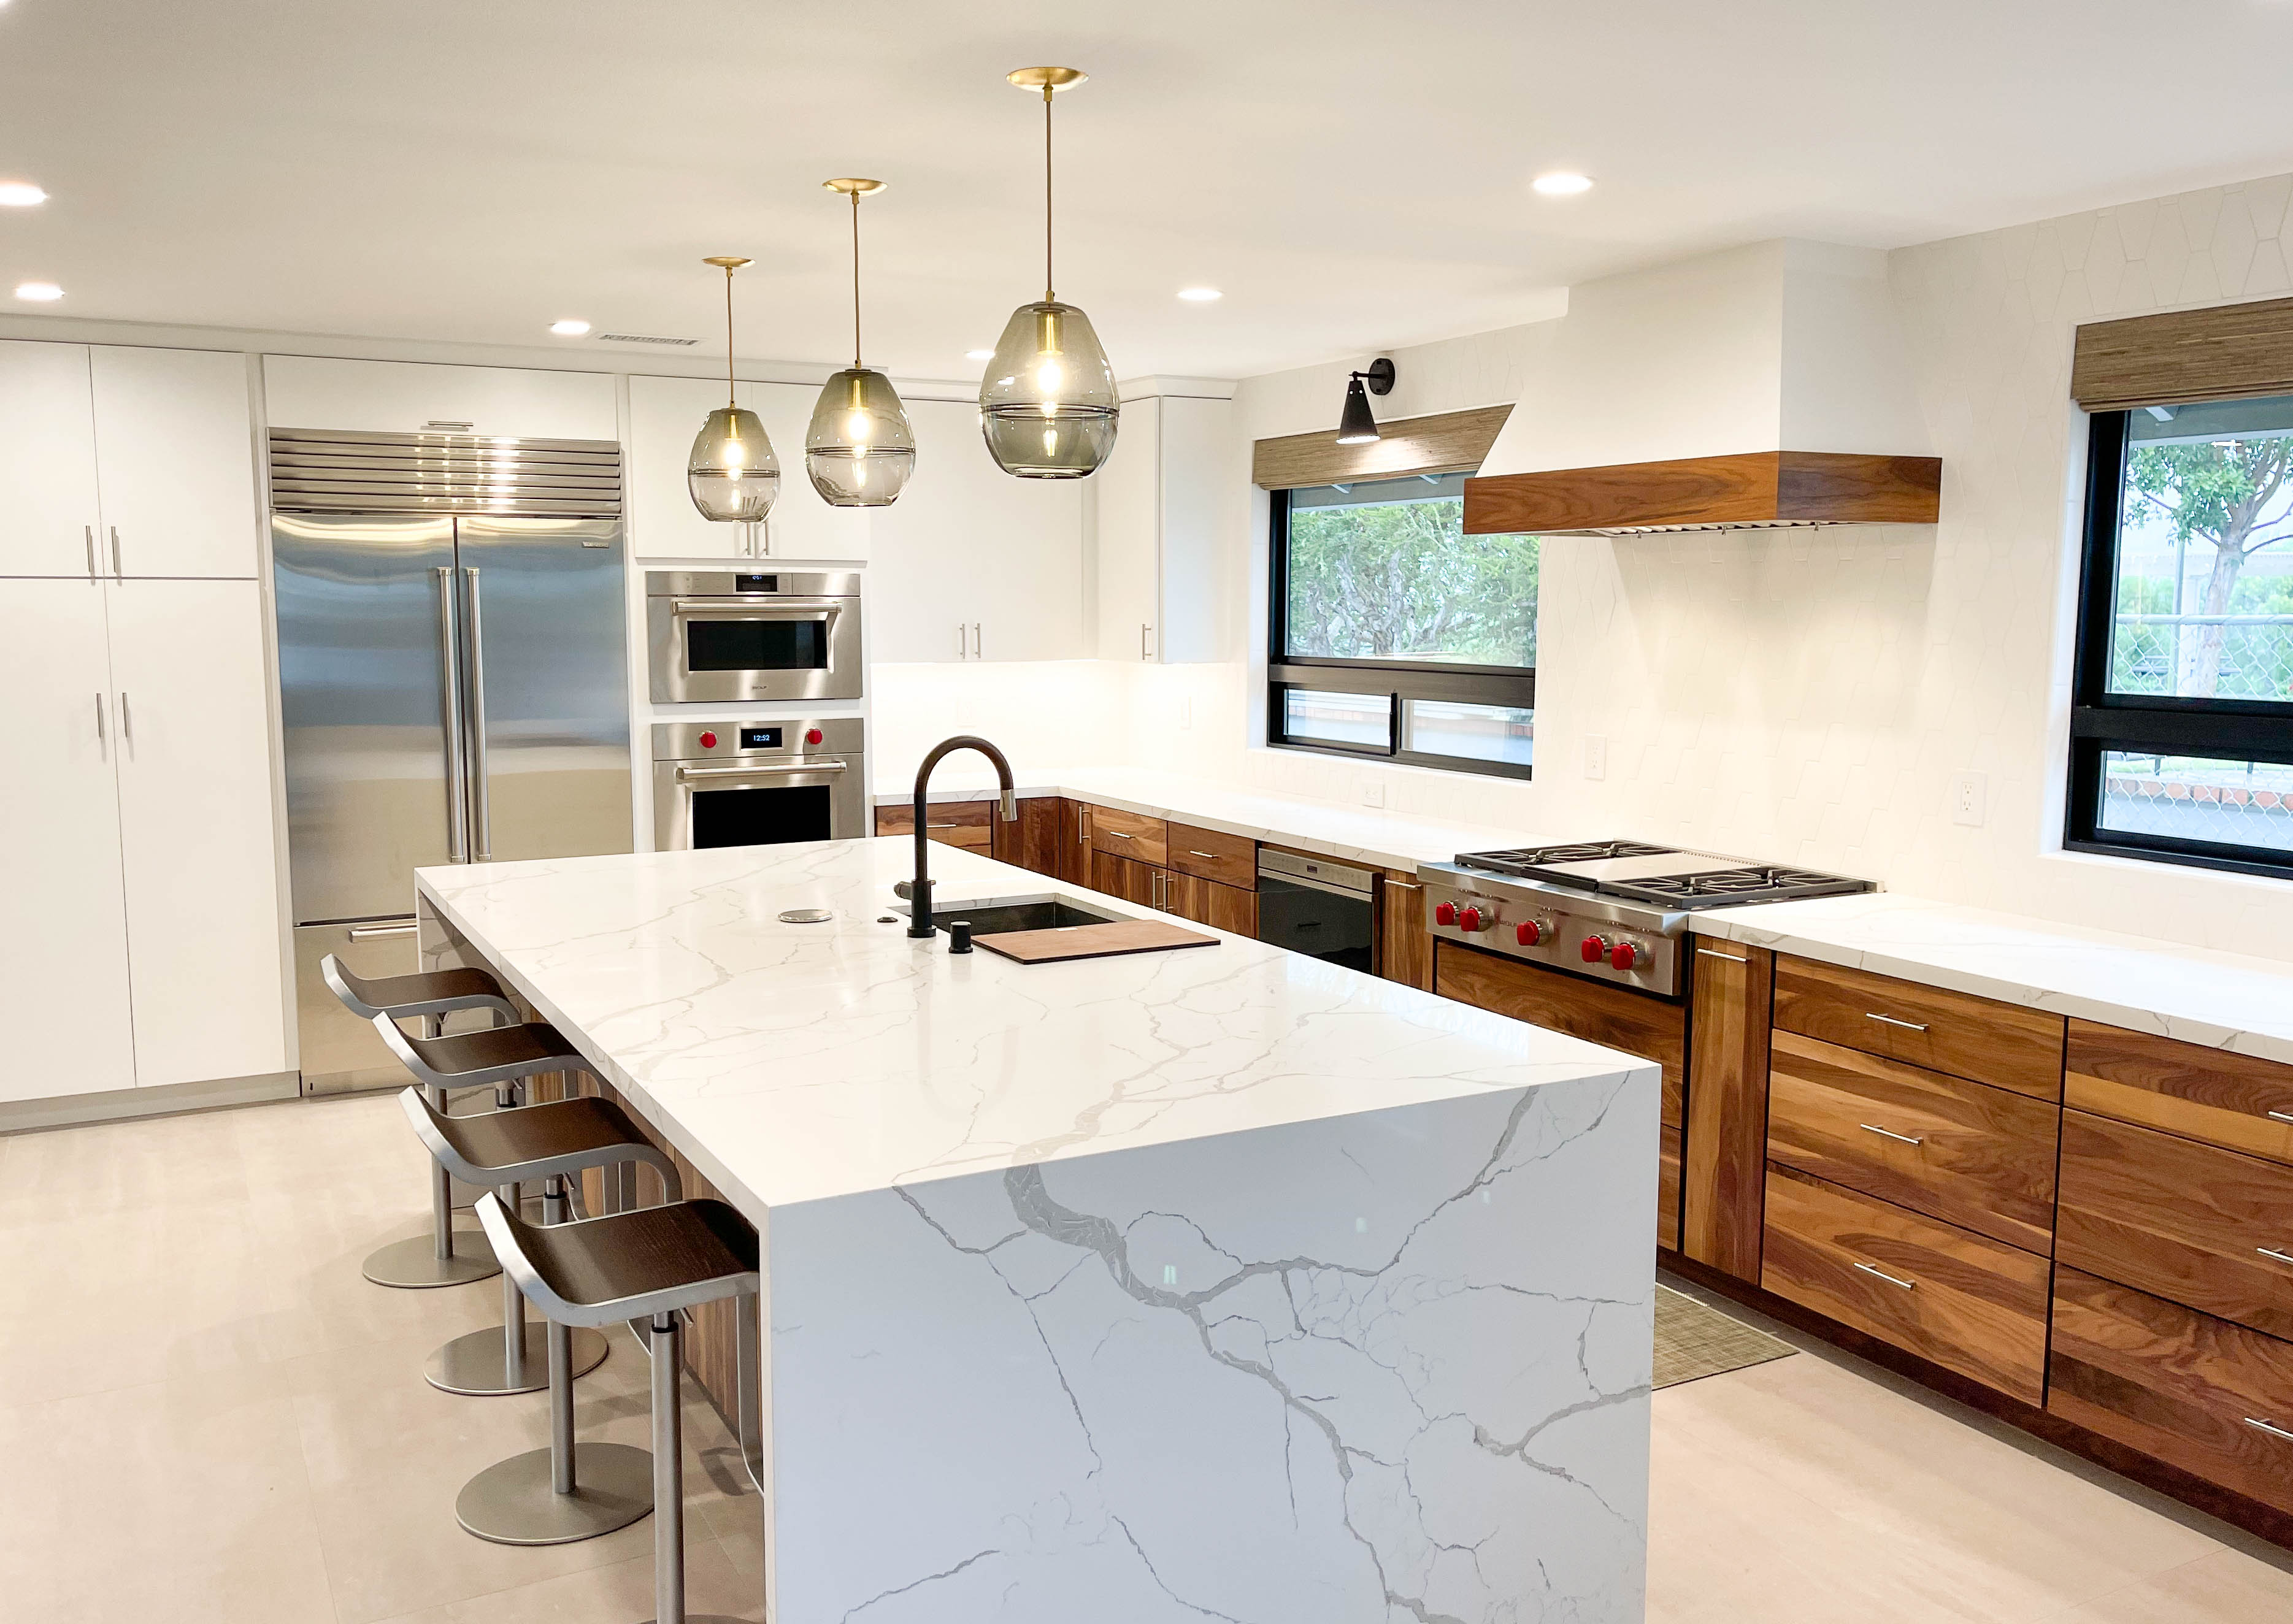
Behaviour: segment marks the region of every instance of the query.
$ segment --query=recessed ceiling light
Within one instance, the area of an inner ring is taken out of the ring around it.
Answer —
[[[1204,303],[1215,301],[1222,297],[1221,289],[1207,287],[1192,287],[1179,290],[1178,297],[1189,302]]]
[[[0,182],[0,206],[30,206],[38,205],[47,200],[49,195],[38,185],[26,182]],[[4,4],[4,0],[0,0],[0,4]]]
[[[1590,178],[1579,173],[1566,171],[1555,171],[1538,175],[1532,182],[1532,188],[1541,194],[1551,196],[1568,196],[1580,194],[1590,190],[1593,183]]]
[[[549,331],[555,335],[564,336],[582,336],[591,332],[591,323],[577,319],[567,319],[552,322]]]
[[[18,285],[14,290],[14,296],[20,300],[37,302],[53,302],[63,297],[63,290],[53,282],[28,281]]]
[[[975,349],[966,351],[966,359],[973,360],[992,360],[995,352],[993,349]]]

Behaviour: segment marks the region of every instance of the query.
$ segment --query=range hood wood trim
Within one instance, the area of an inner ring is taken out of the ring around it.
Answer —
[[[1463,529],[1469,534],[1576,533],[1657,527],[1716,528],[1778,522],[1935,523],[1939,516],[1941,463],[1939,458],[1853,454],[1773,451],[1474,478],[1465,484]]]
[[[1365,480],[1472,472],[1479,466],[1513,408],[1508,404],[1381,423],[1381,440],[1355,445],[1335,444],[1334,430],[1260,440],[1253,443],[1252,483],[1267,489],[1295,489]]]
[[[2071,384],[2071,398],[2086,412],[2293,394],[2293,299],[2279,298],[2148,315],[2080,325],[2076,331]]]

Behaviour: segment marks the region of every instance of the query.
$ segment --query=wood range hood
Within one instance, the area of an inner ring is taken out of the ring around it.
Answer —
[[[1519,362],[1526,386],[1479,471],[1465,485],[1463,528],[1471,534],[1618,535],[1768,527],[1937,523],[1942,473],[1919,402],[1882,251],[1779,238],[1572,287],[1566,315],[1527,330]]]

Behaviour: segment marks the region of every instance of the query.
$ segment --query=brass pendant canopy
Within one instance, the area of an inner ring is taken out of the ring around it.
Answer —
[[[979,394],[982,431],[991,454],[1005,472],[1022,478],[1059,479],[1085,477],[1097,471],[1112,450],[1119,425],[1119,400],[1113,370],[1087,316],[1081,309],[1058,301],[1052,275],[1052,100],[1056,92],[1082,83],[1086,76],[1072,68],[1042,67],[1018,69],[1007,76],[1015,86],[1041,93],[1045,114],[1045,292],[1042,298],[1015,310],[987,367]]]
[[[725,276],[728,405],[711,411],[695,439],[687,462],[688,489],[696,509],[709,520],[724,522],[756,522],[766,519],[779,493],[781,473],[778,457],[756,414],[737,406],[733,374],[732,278],[734,271],[752,262],[740,256],[711,256],[703,263],[723,269]]]
[[[886,182],[857,178],[839,178],[822,182],[827,189],[847,195],[851,200],[854,268],[854,360],[852,367],[835,374],[822,388],[806,431],[805,466],[814,490],[831,505],[853,507],[884,506],[896,500],[912,472],[915,460],[915,440],[904,407],[887,377],[861,362],[861,343],[858,206],[860,198],[884,190]]]

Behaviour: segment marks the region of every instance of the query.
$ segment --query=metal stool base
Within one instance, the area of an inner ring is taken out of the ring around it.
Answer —
[[[518,1382],[514,1385],[506,1380],[503,1331],[498,1326],[471,1332],[442,1344],[425,1361],[425,1379],[443,1392],[469,1396],[495,1396],[541,1391],[548,1386],[546,1323],[528,1321],[526,1350]],[[606,1338],[597,1331],[584,1328],[572,1330],[571,1376],[584,1376],[604,1361],[610,1348]]]
[[[640,1520],[652,1512],[652,1464],[648,1450],[616,1443],[584,1442],[574,1446],[575,1491],[566,1495],[554,1491],[551,1451],[545,1448],[510,1458],[477,1474],[462,1490],[456,1503],[456,1517],[466,1532],[494,1543],[530,1547],[570,1543],[604,1535]]]
[[[361,1266],[364,1279],[381,1287],[405,1289],[422,1289],[458,1285],[491,1278],[501,1272],[490,1241],[480,1229],[456,1229],[453,1237],[454,1256],[446,1259],[437,1258],[435,1237],[426,1233],[383,1247],[368,1256]]]

